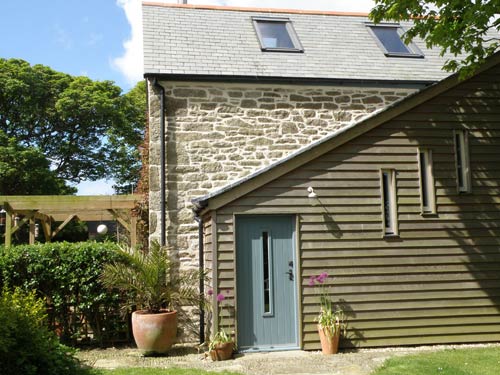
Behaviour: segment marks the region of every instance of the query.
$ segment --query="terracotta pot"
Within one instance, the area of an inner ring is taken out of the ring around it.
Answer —
[[[340,335],[340,327],[337,327],[336,333],[333,335],[329,334],[327,330],[325,330],[319,325],[317,326],[321,344],[323,354],[336,354],[338,351]]]
[[[177,330],[177,311],[164,311],[155,314],[149,313],[143,310],[132,312],[132,331],[137,347],[145,353],[156,353],[161,354],[167,352],[175,342]]]
[[[210,355],[212,360],[215,361],[220,361],[227,360],[231,358],[233,353],[234,344],[233,342],[229,342],[227,343],[217,344],[214,349],[210,351]]]

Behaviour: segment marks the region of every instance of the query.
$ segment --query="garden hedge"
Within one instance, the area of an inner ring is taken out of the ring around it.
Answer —
[[[64,342],[71,344],[83,343],[90,341],[103,345],[128,340],[127,320],[120,316],[120,294],[115,291],[110,291],[103,287],[99,279],[104,264],[117,260],[119,256],[116,244],[108,242],[103,243],[89,242],[73,243],[59,242],[34,245],[23,245],[0,249],[0,286],[18,287],[25,291],[34,291],[38,297],[44,298],[47,304],[50,325],[58,334]]]

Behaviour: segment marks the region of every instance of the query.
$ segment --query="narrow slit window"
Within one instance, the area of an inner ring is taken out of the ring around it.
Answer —
[[[390,236],[397,235],[397,218],[396,199],[396,195],[395,174],[394,170],[382,170],[381,174],[382,194],[383,225],[384,233],[385,236]]]
[[[263,231],[262,234],[263,263],[263,283],[264,315],[268,315],[272,314],[271,276],[272,278],[271,271],[272,263],[271,261],[269,245],[269,235],[267,231]]]
[[[470,174],[469,158],[468,145],[468,136],[466,131],[460,130],[454,131],[455,151],[457,180],[458,191],[462,193],[469,192],[471,191]]]
[[[432,159],[432,154],[431,150],[425,149],[420,149],[418,154],[419,158],[420,182],[421,199],[422,211],[423,214],[432,214],[436,212],[435,195],[435,191],[433,170]]]
[[[254,25],[261,47],[262,51],[291,52],[303,52],[303,49],[291,22],[288,18],[259,17],[252,18]]]

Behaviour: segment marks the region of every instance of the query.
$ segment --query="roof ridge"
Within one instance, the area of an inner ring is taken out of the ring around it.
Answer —
[[[190,4],[164,3],[147,1],[143,1],[142,6],[154,6],[172,8],[200,9],[205,10],[235,11],[244,12],[276,13],[302,14],[309,15],[341,16],[360,17],[368,17],[369,13],[357,12],[325,11],[317,10],[286,9],[274,8],[265,8],[243,7],[220,6],[214,5]]]

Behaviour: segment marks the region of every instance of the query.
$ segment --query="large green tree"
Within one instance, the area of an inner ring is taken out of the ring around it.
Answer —
[[[18,143],[15,138],[9,138],[0,129],[0,195],[45,195],[72,194],[76,192],[75,188],[67,186],[64,180],[58,177],[55,172],[50,169],[50,163],[45,157],[41,151],[36,148],[23,146]]]
[[[102,178],[114,178],[121,183],[135,183],[140,176],[131,172],[125,177],[122,172],[136,170],[139,160],[136,148],[140,144],[145,124],[143,119],[138,117],[138,105],[145,105],[132,94],[122,95],[121,89],[111,81],[95,81],[85,77],[68,75],[42,65],[31,65],[27,62],[19,59],[0,59],[0,129],[10,138],[15,138],[20,145],[27,147],[37,147],[51,163],[51,168],[58,177],[75,184],[83,180],[96,180]]]
[[[406,40],[409,41],[417,36],[425,40],[427,47],[437,47],[441,49],[442,54],[451,53],[452,57],[447,60],[444,66],[444,70],[451,71],[461,70],[463,76],[473,72],[486,58],[496,52],[500,47],[500,0],[375,0],[376,5],[371,12],[372,19],[376,22],[384,20],[413,20],[414,26],[406,32]]]
[[[123,111],[125,120],[120,128],[116,128],[110,133],[109,140],[111,147],[111,156],[114,161],[113,176],[115,180],[115,190],[119,193],[130,193],[132,187],[136,187],[140,177],[141,161],[140,147],[144,141],[144,132],[146,125],[146,86],[145,81],[141,81],[133,88],[122,96],[123,106],[127,109]]]

